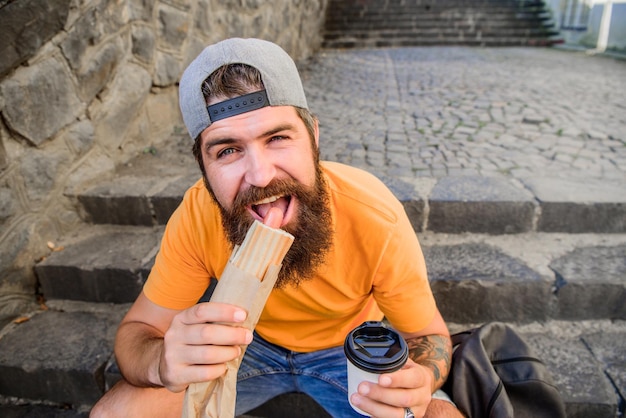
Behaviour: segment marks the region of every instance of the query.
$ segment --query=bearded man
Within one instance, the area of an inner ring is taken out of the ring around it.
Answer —
[[[432,296],[419,243],[401,204],[377,178],[359,169],[319,160],[319,121],[310,113],[296,65],[278,45],[256,39],[229,39],[207,47],[187,68],[180,82],[180,104],[185,124],[194,142],[193,150],[203,177],[189,189],[167,225],[156,261],[143,290],[121,323],[114,351],[124,379],[108,392],[92,410],[92,416],[181,417],[184,392],[190,383],[211,381],[226,372],[225,363],[240,356],[242,346],[248,346],[237,376],[237,416],[246,412],[283,393],[302,392],[310,396],[334,417],[360,416],[349,403],[375,417],[462,416],[440,389],[449,372],[451,353],[450,335]],[[231,327],[219,323],[244,321],[247,313],[237,306],[201,301],[212,277],[220,278],[234,245],[241,244],[254,219],[289,232],[296,238],[286,257],[276,285],[268,299],[254,333],[242,327]],[[363,382],[349,400],[347,393],[347,373],[343,342],[349,331],[366,321],[379,321],[385,317],[409,345],[409,359],[403,369],[381,375],[377,383]]]

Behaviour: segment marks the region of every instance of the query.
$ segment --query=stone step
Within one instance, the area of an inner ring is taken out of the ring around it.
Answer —
[[[20,411],[29,411],[37,416],[67,416],[63,414],[56,415],[45,413],[61,407],[66,410],[71,409],[77,414],[68,416],[81,416],[80,411],[93,404],[105,391],[105,368],[111,357],[116,328],[129,305],[81,304],[61,303],[19,319],[6,326],[0,333],[0,393],[4,406],[0,406],[0,416],[19,416]]]
[[[421,11],[429,12],[433,10],[463,8],[490,10],[513,9],[526,10],[531,9],[546,8],[545,1],[517,1],[495,0],[416,0],[409,1],[403,0],[372,1],[362,0],[342,0],[340,1],[332,1],[328,9],[328,13],[334,13],[338,11],[357,13],[369,12],[374,13],[382,13],[386,11],[402,10]]]
[[[565,233],[626,233],[626,184],[618,178],[606,180],[557,178],[527,175],[515,177],[494,174],[490,176],[448,176],[433,178],[381,177],[405,207],[416,232],[471,233],[504,234],[534,232]],[[173,135],[154,151],[142,153],[102,181],[66,191],[66,195],[74,199],[77,206],[82,207],[82,214],[86,223],[149,226],[164,225],[180,201],[186,189],[200,178],[200,172],[190,150],[192,143],[186,135]],[[523,122],[529,125],[540,123],[544,120],[525,115]],[[457,131],[471,136],[475,129],[461,126]]]
[[[416,231],[459,233],[463,232],[501,234],[531,232],[602,233],[626,233],[626,183],[615,181],[576,181],[565,179],[534,177],[514,179],[508,177],[450,176],[433,179],[429,178],[408,179],[387,177],[381,178],[403,203]],[[179,168],[176,175],[157,175],[139,166],[133,171],[120,171],[112,178],[73,193],[73,197],[82,205],[85,221],[97,224],[142,225],[163,225],[181,200],[185,190],[200,178],[196,166]],[[162,162],[156,159],[152,162],[160,166]]]
[[[549,29],[539,28],[515,28],[497,29],[463,28],[451,29],[447,28],[405,29],[394,27],[387,28],[337,31],[327,31],[322,46],[327,49],[335,49],[351,47],[366,48],[391,47],[427,46],[440,45],[491,46],[550,46],[561,42],[557,32]]]
[[[448,32],[452,33],[456,30],[482,30],[521,29],[525,29],[546,30],[542,27],[537,27],[536,22],[532,21],[517,20],[471,19],[464,18],[462,19],[446,19],[444,23],[439,19],[431,19],[424,21],[417,21],[413,19],[407,19],[394,21],[390,20],[378,22],[361,22],[349,25],[326,25],[324,32],[324,37],[344,33],[360,33],[373,30],[375,34],[388,31],[391,33],[395,30],[403,32],[408,32],[412,31],[417,35],[425,32],[438,30],[444,32]]]
[[[372,1],[334,1],[328,6],[325,26],[323,48],[359,48],[434,45],[501,46],[519,46],[552,45],[561,41],[559,39],[549,39],[557,34],[551,16],[544,3],[539,1],[528,2],[494,1],[388,2]],[[532,36],[542,40],[530,39],[528,34],[511,32],[513,28],[536,29]],[[436,38],[424,38],[423,34],[431,32],[435,28],[440,28],[440,35]],[[453,28],[457,29],[458,34],[441,35],[448,32]],[[509,29],[505,31],[492,30],[495,26]],[[482,29],[474,28],[478,25],[484,25]],[[380,38],[385,36],[394,40]],[[483,39],[477,43],[477,37]]]
[[[358,31],[329,33],[325,41],[326,48],[337,48],[340,43],[350,42],[357,43],[364,48],[373,47],[387,43],[399,46],[409,46],[418,44],[425,45],[437,44],[442,45],[463,44],[467,45],[474,44],[487,44],[495,46],[518,45],[524,45],[543,40],[548,36],[544,30],[538,31],[534,29],[525,29],[481,30],[470,29],[464,30],[442,29],[433,29],[413,31],[407,31],[398,28],[387,30],[376,30],[376,36],[372,36],[372,31]]]
[[[498,28],[471,26],[466,27],[446,28],[437,27],[425,28],[407,28],[397,27],[381,28],[374,30],[360,29],[356,30],[336,31],[328,31],[325,36],[327,41],[349,37],[353,37],[361,39],[376,38],[392,38],[396,37],[401,38],[418,38],[423,37],[427,38],[434,37],[454,39],[455,37],[466,38],[478,37],[479,38],[509,38],[520,37],[525,38],[546,36],[547,31],[542,28],[528,27],[508,27]]]
[[[47,300],[60,299],[107,303],[128,303],[134,301],[140,292],[154,262],[154,258],[158,250],[163,227],[149,227],[102,225],[82,227],[58,243],[57,249],[34,267],[44,296]]]
[[[453,322],[482,322],[491,320],[528,322],[552,319],[573,320],[598,319],[626,319],[626,306],[622,303],[626,295],[626,267],[623,256],[626,252],[626,234],[562,234],[530,233],[506,235],[468,234],[453,235],[425,232],[419,234],[434,293],[444,317]],[[73,237],[59,243],[63,250],[53,252],[36,267],[43,295],[48,300],[72,300],[106,303],[131,303],[138,295],[153,263],[163,228],[131,227],[104,225],[77,232]]]
[[[416,8],[399,8],[380,10],[363,8],[345,9],[328,9],[325,23],[326,27],[350,27],[354,25],[358,26],[367,23],[378,23],[383,24],[396,21],[400,23],[407,22],[412,22],[424,24],[440,23],[459,21],[524,21],[540,23],[551,16],[550,12],[544,8],[513,8],[509,7],[487,8],[465,6],[449,8],[451,7],[432,8],[428,10]]]
[[[542,37],[534,38],[514,38],[490,37],[492,38],[476,37],[469,38],[460,36],[452,38],[432,38],[419,37],[393,38],[381,39],[377,38],[359,39],[352,37],[346,37],[338,39],[324,41],[324,48],[329,49],[336,49],[359,48],[365,49],[376,48],[422,47],[443,46],[489,47],[547,47],[562,43],[561,39],[546,39]]]
[[[370,38],[374,39],[384,37],[412,37],[418,39],[422,37],[434,34],[447,37],[478,35],[503,38],[537,36],[549,36],[558,33],[552,29],[525,22],[479,22],[457,21],[446,24],[438,24],[434,22],[424,25],[418,23],[408,22],[401,24],[390,22],[386,24],[366,24],[344,28],[327,28],[324,32],[324,42],[339,38],[352,36],[364,39]]]
[[[6,326],[0,334],[0,416],[9,417],[54,416],[71,417],[86,417],[90,406],[120,377],[112,355],[114,333],[118,322],[129,305],[75,304],[63,301],[49,303],[49,310],[34,313],[28,320]],[[626,371],[626,364],[622,361],[626,353],[626,321],[585,321],[579,322],[551,321],[524,325],[512,324],[547,365],[564,398],[568,417],[614,418],[623,403]],[[273,417],[287,416],[288,412],[299,411],[297,417],[324,417],[324,412],[305,395],[287,395],[276,399],[249,413],[248,416]],[[449,323],[452,333],[475,326],[470,324]]]
[[[365,25],[397,23],[401,25],[411,23],[428,26],[435,24],[461,22],[490,22],[501,23],[506,22],[517,23],[537,23],[545,20],[550,15],[541,11],[523,11],[506,9],[498,10],[478,10],[477,9],[456,9],[432,11],[426,13],[412,12],[408,10],[396,10],[387,13],[369,12],[340,12],[332,11],[327,15],[326,28],[340,28],[360,27]]]
[[[100,224],[139,225],[147,226],[164,224],[179,203],[186,189],[200,178],[200,172],[191,152],[192,142],[186,134],[172,134],[165,142],[165,146],[150,147],[123,166],[117,167],[111,175],[95,183],[88,183],[66,190],[64,194],[75,200],[77,206],[82,208],[82,216],[87,223]]]
[[[343,1],[332,1],[327,13],[333,13],[340,11],[358,13],[368,12],[373,13],[383,13],[387,11],[404,10],[417,12],[422,11],[426,12],[434,10],[462,8],[467,8],[491,10],[510,9],[531,9],[545,7],[545,3],[541,1],[530,1],[526,2],[495,0],[466,0],[408,1],[402,0],[388,1],[341,0]]]
[[[527,323],[535,321],[559,320],[626,319],[626,260],[626,235],[572,234],[526,234],[491,236],[472,234],[454,235],[423,233],[420,238],[434,295],[444,318],[452,322],[479,322],[496,321]]]

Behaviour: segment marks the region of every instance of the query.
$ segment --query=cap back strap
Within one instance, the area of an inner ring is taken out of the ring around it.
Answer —
[[[211,123],[230,117],[251,111],[256,110],[269,105],[269,101],[265,90],[261,90],[256,92],[230,99],[207,107]]]

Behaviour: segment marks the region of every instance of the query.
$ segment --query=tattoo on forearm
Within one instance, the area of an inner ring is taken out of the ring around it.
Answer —
[[[451,357],[451,344],[449,338],[441,335],[430,335],[428,336],[413,338],[406,341],[409,348],[409,355],[412,360],[418,363],[428,367],[433,371],[436,385],[438,388],[444,382],[450,369]]]

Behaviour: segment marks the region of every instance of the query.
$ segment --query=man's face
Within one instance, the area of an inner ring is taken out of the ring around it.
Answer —
[[[259,200],[240,202],[246,205],[246,210],[252,218],[262,221],[270,205],[281,209],[283,214],[282,226],[295,221],[295,216],[299,202],[297,196],[277,194],[269,196],[260,190],[268,187],[272,189],[273,184],[278,181],[297,183],[305,187],[313,187],[315,180],[315,168],[312,145],[305,126],[292,106],[267,107],[217,121],[201,133],[201,149],[206,176],[217,201],[225,210],[232,210],[237,199],[249,193]]]
[[[314,154],[318,141],[318,130],[316,124],[314,142],[310,137],[306,127],[294,108],[289,106],[263,108],[217,121],[201,133],[201,150],[207,185],[221,209],[224,227],[232,244],[240,244],[253,220],[263,221],[271,207],[278,208],[281,214],[280,227],[293,234],[296,238],[284,262],[278,284],[295,283],[311,275],[313,269],[320,264],[332,241],[331,224],[327,194],[322,176]]]

